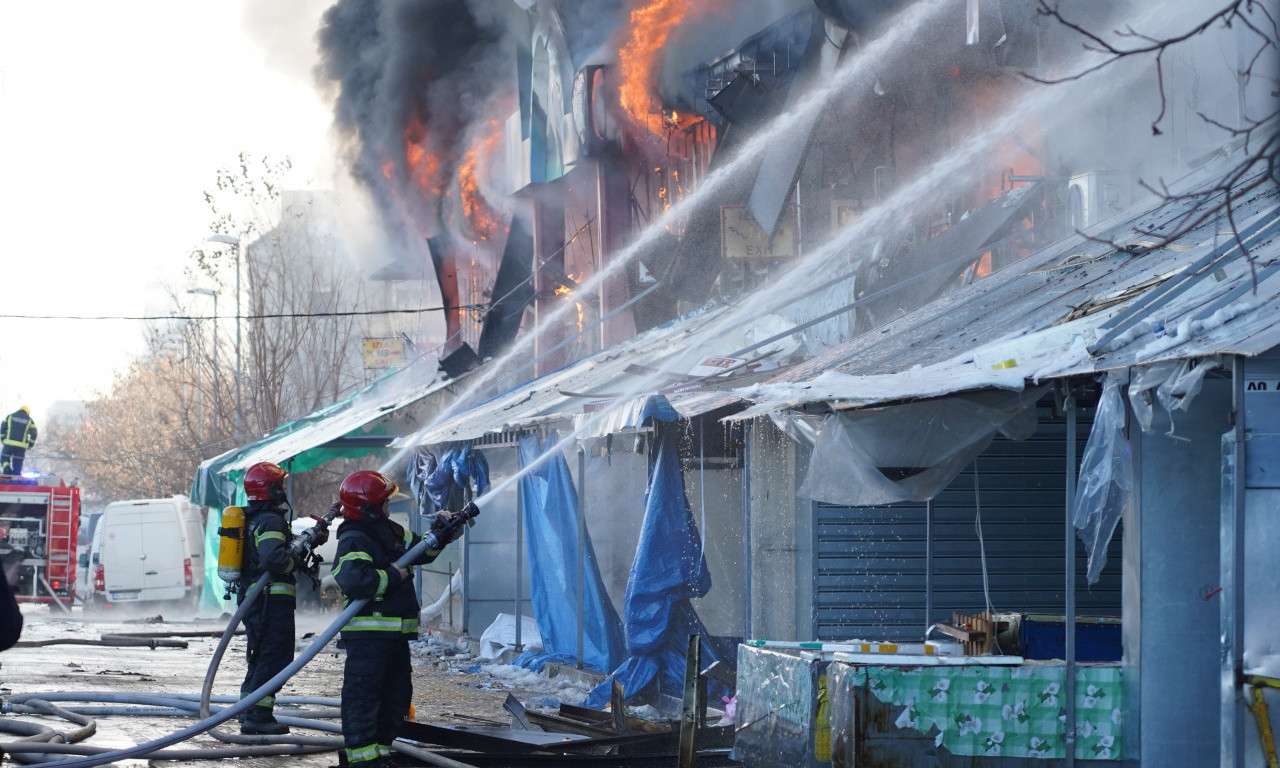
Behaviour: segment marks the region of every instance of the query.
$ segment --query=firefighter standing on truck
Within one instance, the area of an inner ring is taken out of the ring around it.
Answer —
[[[344,520],[337,532],[338,546],[332,573],[348,602],[358,599],[369,600],[340,632],[347,652],[340,704],[347,763],[358,768],[381,768],[392,766],[391,746],[411,705],[412,683],[409,641],[418,638],[419,603],[409,570],[395,562],[422,540],[388,518],[390,500],[398,487],[380,472],[365,470],[350,474],[340,486],[339,502]],[[473,505],[461,518],[445,512],[438,513],[432,526],[441,549],[427,549],[409,565],[432,563],[444,547],[462,533],[461,520],[478,512]]]
[[[23,406],[6,417],[0,430],[0,440],[3,444],[0,448],[0,475],[21,475],[26,450],[35,444],[37,437],[37,428],[30,416],[28,406]]]
[[[252,465],[245,473],[243,484],[249,503],[245,511],[246,527],[241,583],[236,604],[242,603],[249,587],[266,571],[273,575],[244,618],[247,643],[247,672],[240,691],[242,698],[263,685],[285,668],[294,659],[296,587],[294,572],[298,565],[289,549],[291,533],[286,515],[290,512],[284,484],[289,473],[274,463],[263,462]],[[273,715],[274,696],[274,691],[250,707],[241,715],[241,733],[249,735],[278,735],[290,733],[288,727],[278,722]],[[327,541],[327,528],[317,531],[315,547]]]

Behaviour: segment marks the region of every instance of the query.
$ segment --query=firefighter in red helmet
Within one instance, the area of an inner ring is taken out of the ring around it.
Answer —
[[[241,689],[241,698],[263,685],[285,668],[293,659],[295,646],[296,569],[299,565],[289,551],[291,532],[287,518],[291,510],[288,502],[284,483],[289,473],[274,463],[262,462],[253,465],[246,471],[243,482],[248,504],[246,508],[246,538],[238,602],[242,602],[249,587],[265,572],[271,572],[270,580],[244,618],[247,644],[247,670]],[[241,733],[255,735],[277,735],[289,733],[289,729],[274,718],[274,691],[241,714]],[[320,529],[315,547],[328,538],[326,530]]]
[[[409,641],[418,638],[419,605],[410,570],[395,562],[423,539],[388,518],[389,501],[398,489],[390,479],[378,472],[366,469],[349,475],[340,486],[339,503],[344,520],[337,532],[338,545],[332,573],[347,601],[365,598],[369,601],[346,623],[341,632],[346,651],[341,708],[347,763],[360,768],[392,767],[391,746],[411,705],[412,687]],[[438,513],[431,528],[441,549],[427,549],[409,565],[428,564],[463,531],[462,521],[478,512],[473,505],[464,516]]]

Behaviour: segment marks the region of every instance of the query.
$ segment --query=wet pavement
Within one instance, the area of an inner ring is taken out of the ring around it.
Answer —
[[[199,694],[219,637],[185,637],[187,648],[111,647],[99,645],[58,645],[13,648],[0,655],[0,685],[8,695],[60,692],[102,692],[136,694]],[[509,692],[527,705],[550,704],[558,692],[567,702],[583,693],[584,689],[557,690],[524,671],[509,667],[483,667],[462,648],[434,641],[414,644],[414,719],[438,725],[509,725],[510,718],[501,706]],[[77,606],[70,615],[26,604],[22,642],[61,639],[99,640],[103,635],[138,633],[222,633],[225,620],[185,620],[143,621],[141,617],[86,615]],[[194,718],[129,715],[94,715],[98,732],[83,743],[97,747],[120,748],[152,740],[192,725]],[[339,697],[344,654],[331,643],[284,685],[278,697]],[[242,634],[230,643],[213,685],[213,695],[236,695],[244,673],[245,642]],[[339,760],[332,754],[239,758],[239,766],[333,766]],[[311,643],[308,634],[322,632],[337,614],[298,613],[299,651]],[[11,714],[4,717],[42,723],[61,731],[75,727],[58,718]],[[176,746],[183,748],[226,746],[206,734]],[[147,760],[128,760],[116,765],[150,765]],[[182,764],[213,765],[197,759]],[[178,763],[157,760],[156,765],[171,766]],[[16,736],[5,733],[0,740],[10,741]],[[308,735],[329,735],[308,730]]]

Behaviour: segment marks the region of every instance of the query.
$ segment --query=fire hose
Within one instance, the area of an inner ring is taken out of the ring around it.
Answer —
[[[145,743],[51,764],[63,768],[88,768],[128,759],[136,759],[156,753],[164,748],[197,736],[233,718],[276,690],[311,661],[368,602],[369,598],[360,598],[352,601],[326,629],[319,633],[295,659],[275,676],[231,706],[206,716],[190,726]],[[453,533],[457,528],[451,526],[442,530],[429,532],[416,544],[395,561],[394,565],[405,568],[428,549],[442,549],[447,542],[441,535]],[[259,596],[267,581],[265,576],[254,583],[224,633],[224,639],[210,664],[211,671],[216,668],[235,630],[251,602]],[[464,763],[437,755],[427,750],[411,746],[398,740],[392,748],[411,757],[442,768],[475,768]],[[455,526],[460,526],[480,512],[473,504],[455,517]],[[314,749],[320,751],[333,751],[331,747],[298,747],[293,749]],[[198,750],[195,754],[212,757],[213,750]],[[212,672],[206,679],[206,687],[212,684]],[[203,692],[201,713],[206,712]],[[196,759],[195,755],[175,759]]]
[[[211,659],[201,693],[200,714],[203,719],[210,716],[209,701],[213,683],[232,634],[247,613],[249,606],[261,593],[270,574],[265,572],[247,593],[238,610],[231,618]],[[222,741],[238,744],[285,743],[315,746],[325,746],[335,750],[343,747],[343,740],[320,737],[292,736],[287,738],[237,735],[216,729],[210,729],[210,735]],[[454,531],[479,513],[479,509],[471,505],[456,516],[452,525],[438,531],[429,532],[418,545],[396,561],[396,565],[405,566],[412,559],[409,555],[423,549],[442,549],[449,539],[441,542],[441,537],[451,537]],[[406,744],[398,743],[393,745],[397,750],[428,763],[453,768],[461,768],[465,764],[435,755],[429,752],[410,747]],[[314,528],[304,532],[291,543],[291,550],[298,554],[309,552],[314,540]],[[336,508],[331,510],[322,523],[327,526],[336,514]],[[336,626],[340,629],[346,622],[342,620],[332,624],[326,634]],[[294,724],[284,719],[280,720],[287,725]],[[308,534],[313,534],[309,539],[302,539]],[[307,651],[316,646],[317,639]],[[350,613],[350,605],[343,615]],[[363,605],[367,600],[358,601]]]

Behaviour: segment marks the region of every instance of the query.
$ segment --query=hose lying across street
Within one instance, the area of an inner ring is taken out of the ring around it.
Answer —
[[[184,760],[231,757],[293,755],[335,751],[343,746],[341,740],[323,737],[236,737],[237,743],[252,741],[235,747],[170,750],[164,748],[192,738],[236,717],[261,699],[277,690],[322,650],[367,602],[368,598],[354,599],[285,669],[231,706],[210,713],[209,695],[217,668],[232,636],[250,607],[264,589],[271,574],[264,574],[251,587],[230,620],[211,661],[199,702],[200,720],[190,726],[145,743],[121,749],[106,749],[46,742],[64,736],[41,725],[0,719],[0,731],[27,733],[27,739],[0,745],[5,752],[62,768],[88,768],[127,759]],[[91,732],[80,735],[93,724],[87,717],[54,706],[48,702],[64,694],[12,696],[6,705],[25,704],[51,712],[46,706],[53,708],[57,714],[83,726],[75,735],[85,739]],[[393,746],[396,751],[425,763],[443,768],[474,768],[397,739]],[[190,705],[185,698],[137,695],[120,697],[122,701],[184,709]],[[428,548],[442,548],[434,533],[429,533],[394,563],[404,568]],[[341,726],[302,718],[277,718],[286,725],[341,732]],[[86,754],[82,757],[49,763],[55,754]],[[108,701],[100,694],[74,694],[80,700]],[[217,734],[225,741],[229,734]]]

